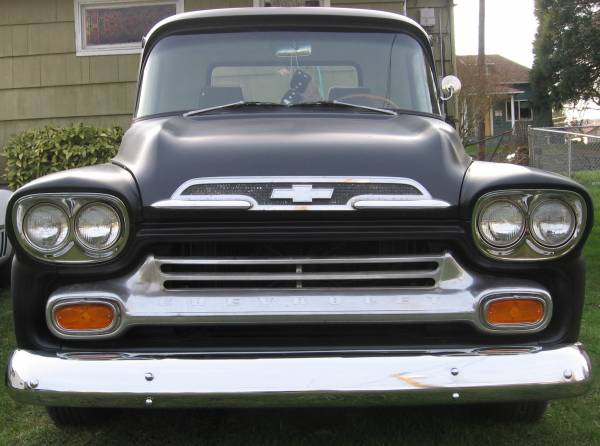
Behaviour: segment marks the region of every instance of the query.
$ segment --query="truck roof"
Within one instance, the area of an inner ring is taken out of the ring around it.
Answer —
[[[355,23],[363,20],[373,24],[380,23],[382,27],[396,27],[410,30],[421,37],[428,39],[428,34],[417,22],[405,16],[389,12],[362,9],[314,7],[273,7],[263,8],[250,7],[246,8],[230,8],[195,11],[177,14],[162,20],[155,25],[144,38],[144,42],[150,41],[155,35],[168,28],[191,25],[196,22],[208,25],[212,22],[219,22],[224,20],[237,23],[239,25],[244,23],[242,19],[265,19],[265,21],[291,19],[297,20],[302,17],[308,19],[323,19],[334,18],[338,20],[329,22],[335,25],[342,25],[346,23]]]

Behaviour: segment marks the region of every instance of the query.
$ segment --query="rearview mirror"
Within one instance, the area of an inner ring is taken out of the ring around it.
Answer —
[[[310,56],[312,52],[312,48],[310,44],[306,44],[304,45],[299,45],[296,47],[290,47],[282,48],[278,49],[276,53],[277,57],[295,57]]]
[[[442,79],[441,84],[441,94],[440,98],[442,101],[446,101],[453,97],[454,95],[459,93],[462,87],[461,81],[457,77],[453,75],[448,75]]]

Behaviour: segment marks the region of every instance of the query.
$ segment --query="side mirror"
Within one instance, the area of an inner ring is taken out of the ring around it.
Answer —
[[[440,98],[442,101],[446,101],[453,97],[454,95],[459,93],[462,87],[461,81],[457,77],[453,75],[448,75],[442,79],[441,84],[441,94]]]

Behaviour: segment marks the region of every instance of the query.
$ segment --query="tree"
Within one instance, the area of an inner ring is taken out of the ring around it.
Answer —
[[[535,13],[538,19],[539,26],[534,45],[535,58],[531,74],[531,80],[538,104],[560,108],[567,103],[576,103],[580,101],[592,101],[600,106],[600,0],[536,0]]]
[[[485,120],[493,103],[511,98],[501,93],[506,89],[499,74],[494,67],[488,65],[483,75],[480,75],[479,56],[472,58],[468,56],[463,56],[457,60],[457,73],[462,83],[463,87],[458,97],[458,113],[457,128],[460,138],[465,144],[483,139],[485,132]],[[484,149],[483,154],[479,154],[480,159],[484,159],[486,147],[484,142]],[[483,129],[480,127],[483,122]]]

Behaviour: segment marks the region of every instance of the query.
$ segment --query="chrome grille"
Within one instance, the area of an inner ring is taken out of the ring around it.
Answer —
[[[441,256],[401,257],[292,258],[156,258],[160,268],[163,287],[168,290],[197,290],[211,288],[269,288],[354,288],[434,288],[439,280]]]
[[[285,176],[281,177],[215,177],[191,179],[179,186],[169,199],[159,200],[151,205],[156,208],[169,209],[233,209],[273,211],[278,210],[307,211],[377,209],[426,209],[445,208],[451,205],[447,202],[433,198],[423,185],[411,179],[406,178],[374,177],[334,177],[324,176],[312,177]]]
[[[551,309],[551,296],[532,281],[484,276],[464,269],[449,252],[439,254],[306,257],[296,256],[244,257],[204,256],[184,257],[148,256],[138,268],[127,275],[98,282],[66,286],[55,291],[48,300],[46,316],[52,331],[52,312],[55,305],[74,300],[106,300],[120,309],[120,325],[112,332],[101,335],[84,334],[78,337],[115,337],[132,327],[140,325],[253,324],[331,323],[428,322],[469,322],[482,331],[490,331],[480,320],[481,305],[489,296],[525,295],[543,299]],[[551,310],[545,323],[530,330],[541,330],[549,320]],[[72,335],[55,331],[56,336],[67,338]]]
[[[181,197],[190,196],[214,196],[231,195],[252,197],[260,205],[291,205],[295,203],[290,199],[276,199],[271,196],[273,190],[280,188],[289,188],[291,183],[287,182],[267,182],[263,183],[235,183],[213,184],[195,184],[190,186],[181,193]],[[396,196],[419,197],[424,194],[412,184],[394,183],[350,183],[328,182],[319,182],[314,186],[320,188],[331,188],[333,193],[330,199],[315,199],[315,202],[323,201],[330,205],[345,205],[354,197],[364,195],[375,195],[380,196],[389,195]],[[293,185],[311,185],[308,181],[301,182],[296,181]]]

